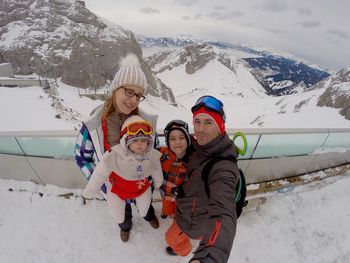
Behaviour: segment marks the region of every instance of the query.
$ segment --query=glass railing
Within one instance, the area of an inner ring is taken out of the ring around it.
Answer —
[[[49,157],[53,158],[62,159],[73,158],[73,154],[76,141],[76,138],[72,137],[53,138],[49,137],[32,138],[28,137],[20,137],[22,138],[17,138],[17,140],[25,156],[26,155],[42,157]]]
[[[6,154],[23,155],[25,155],[24,154],[16,138],[17,137],[13,137],[5,136],[4,137],[0,137],[0,153]]]
[[[275,157],[290,156],[307,155],[311,153],[317,148],[321,147],[325,141],[328,135],[324,133],[316,134],[274,134],[262,135],[259,141],[258,146],[254,152],[252,158],[254,159]]]
[[[74,149],[77,135],[78,131],[41,131],[39,132],[17,132],[10,136],[10,133],[0,132],[0,154],[6,154],[27,156],[42,157],[61,159],[74,159]]]
[[[255,150],[256,150],[256,147],[261,136],[259,135],[246,135],[247,141],[247,149],[245,154],[238,157],[238,159],[251,159]],[[242,139],[238,137],[235,141],[235,145],[241,149],[243,149],[244,145],[243,141]],[[231,138],[234,136],[230,136]]]
[[[246,134],[248,145],[246,153],[238,158],[244,160],[253,159],[274,158],[307,155],[315,153],[332,152],[342,152],[350,150],[350,129],[255,129],[245,130],[241,130]],[[6,132],[0,132],[0,154],[5,154],[44,157],[60,159],[74,159],[75,142],[78,131],[41,131],[39,132],[18,132],[14,133]],[[235,142],[238,147],[243,148],[243,140],[238,138]],[[164,145],[164,137],[160,132],[159,139],[160,145]],[[228,130],[228,133],[232,136],[235,130]]]
[[[246,134],[248,145],[246,153],[238,158],[243,160],[248,159],[279,158],[283,157],[300,156],[319,153],[344,152],[350,149],[350,129],[251,129],[242,131]],[[235,143],[238,147],[243,148],[243,140],[236,140]],[[234,130],[229,132],[233,134]]]
[[[323,146],[325,148],[335,148],[337,147],[349,149],[350,147],[350,133],[348,132],[344,132],[342,133],[330,133],[329,136]]]

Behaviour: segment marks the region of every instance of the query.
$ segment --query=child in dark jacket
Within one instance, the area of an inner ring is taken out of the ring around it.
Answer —
[[[183,183],[189,157],[192,154],[193,150],[191,142],[192,138],[189,133],[188,126],[186,122],[179,120],[173,120],[167,124],[164,130],[166,146],[161,148],[160,151],[162,153],[161,160],[164,180],[160,190],[162,197],[162,218],[166,218],[168,216],[175,217],[176,200],[176,196],[178,188]]]

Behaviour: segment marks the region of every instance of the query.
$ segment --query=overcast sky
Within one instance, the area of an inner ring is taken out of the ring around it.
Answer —
[[[344,67],[350,67],[350,0],[251,0],[247,1],[229,0],[214,1],[210,0],[130,0],[126,1],[106,0],[86,0],[86,7],[95,13],[132,31],[137,34],[148,36],[168,36],[189,35],[200,38],[224,41],[237,44],[247,44],[255,46],[266,47],[279,52],[287,52],[301,58],[305,59],[326,69],[338,70]]]

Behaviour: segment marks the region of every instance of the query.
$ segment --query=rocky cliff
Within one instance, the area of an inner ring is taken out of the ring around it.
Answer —
[[[339,113],[345,117],[346,119],[350,120],[350,68],[344,68],[335,74],[320,83],[316,84],[314,88],[326,88],[325,92],[319,97],[318,101],[317,106],[323,106],[336,108],[340,109]]]
[[[15,73],[24,75],[35,73],[42,76],[53,78],[61,78],[64,83],[81,88],[98,88],[110,82],[118,68],[119,59],[130,52],[135,53],[138,57],[146,74],[150,87],[148,93],[153,96],[157,96],[174,103],[174,98],[170,89],[156,79],[147,64],[142,58],[142,50],[131,31],[126,30],[119,26],[99,18],[84,6],[83,1],[63,0],[5,0],[0,2],[0,63],[9,62],[14,66]]]

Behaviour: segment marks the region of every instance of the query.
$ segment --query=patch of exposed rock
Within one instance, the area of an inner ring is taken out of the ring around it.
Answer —
[[[188,58],[186,66],[186,71],[188,74],[192,74],[204,67],[207,63],[215,58],[215,54],[212,46],[206,43],[202,43],[204,44],[193,44],[185,47],[187,58]]]
[[[185,65],[185,69],[188,74],[193,74],[204,67],[207,63],[216,58],[216,56],[213,48],[210,44],[206,43],[194,43],[178,49],[175,51],[165,51],[157,53],[151,56],[146,59],[152,70],[156,74],[162,73],[167,70],[170,70],[181,65]]]

